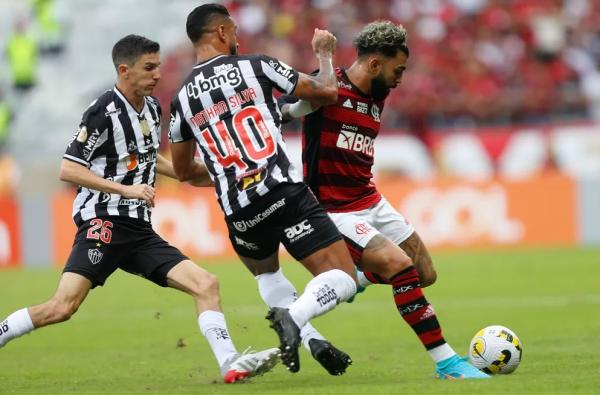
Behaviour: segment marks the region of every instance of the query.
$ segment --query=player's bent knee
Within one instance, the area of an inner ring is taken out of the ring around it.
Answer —
[[[218,295],[219,291],[219,282],[216,276],[208,272],[203,281],[203,283],[204,287],[207,293],[215,295]]]
[[[434,269],[430,269],[420,275],[421,287],[427,287],[434,284],[436,282],[437,278],[437,273]]]
[[[437,279],[437,273],[430,258],[428,256],[424,257],[423,256],[415,258],[415,266],[419,275],[421,287],[426,287],[431,285],[435,283]]]
[[[397,251],[392,254],[388,255],[386,265],[389,273],[395,274],[413,265],[412,259],[400,251]]]
[[[219,292],[219,282],[216,276],[208,272],[204,271],[201,275],[197,275],[193,280],[193,289],[191,289],[192,293],[196,296],[200,298],[218,298]]]

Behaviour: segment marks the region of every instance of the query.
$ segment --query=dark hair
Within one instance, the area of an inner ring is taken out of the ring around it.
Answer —
[[[378,21],[367,24],[354,40],[354,44],[357,50],[359,57],[365,55],[376,53],[389,57],[395,57],[398,51],[402,51],[408,56],[410,52],[406,43],[407,35],[406,29],[401,25],[397,25],[389,21]]]
[[[209,25],[218,17],[229,17],[230,15],[226,7],[220,4],[213,3],[209,3],[197,7],[191,11],[187,18],[186,25],[186,31],[188,36],[192,43],[194,43],[200,39],[203,34],[208,32]]]
[[[117,68],[119,64],[125,64],[132,66],[143,54],[156,53],[160,51],[160,44],[142,36],[131,34],[122,38],[113,46],[112,53],[112,58],[115,68]]]

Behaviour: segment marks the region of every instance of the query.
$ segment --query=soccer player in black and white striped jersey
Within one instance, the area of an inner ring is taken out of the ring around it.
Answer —
[[[0,323],[0,348],[12,339],[44,326],[68,320],[76,311],[92,288],[103,285],[106,279],[118,268],[143,277],[163,287],[170,287],[190,294],[194,299],[198,315],[197,320],[200,330],[207,340],[218,362],[224,380],[227,384],[267,372],[277,363],[279,351],[275,348],[263,351],[239,354],[232,342],[220,304],[217,278],[194,263],[155,233],[151,226],[150,217],[155,195],[154,185],[156,172],[176,179],[171,163],[158,153],[161,110],[158,101],[150,96],[160,77],[159,44],[141,36],[129,35],[118,41],[113,48],[112,55],[118,78],[114,88],[105,92],[89,106],[83,115],[79,130],[70,143],[62,161],[60,178],[80,186],[73,207],[73,217],[78,229],[73,248],[54,296],[47,302],[16,311]],[[212,185],[205,166],[195,163],[187,177],[196,186]]]
[[[338,230],[292,167],[286,153],[280,129],[281,116],[272,89],[326,105],[337,101],[336,79],[332,64],[332,56],[335,49],[335,37],[326,31],[315,29],[312,45],[320,66],[320,72],[315,77],[298,72],[279,60],[265,55],[237,55],[236,26],[225,7],[218,4],[204,4],[194,9],[188,16],[186,27],[187,33],[194,46],[198,63],[193,69],[174,98],[171,107],[170,135],[173,165],[180,179],[187,179],[189,171],[193,170],[196,141],[200,147],[204,160],[214,182],[218,199],[224,213],[231,242],[240,259],[256,277],[279,271],[278,252],[280,243],[315,276],[307,285],[303,294],[297,300],[277,292],[278,282],[267,278],[259,283],[260,294],[271,308],[268,317],[279,336],[283,362],[292,373],[299,370],[298,348],[309,320],[332,309],[355,294],[356,284],[353,262]],[[326,342],[325,357],[337,358],[330,344]],[[350,362],[346,354],[337,374],[341,374]]]

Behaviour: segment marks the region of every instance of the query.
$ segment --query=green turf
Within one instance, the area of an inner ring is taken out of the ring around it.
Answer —
[[[439,282],[425,292],[435,307],[447,340],[460,353],[465,354],[471,337],[478,329],[491,324],[502,324],[514,330],[523,342],[524,357],[521,365],[514,374],[476,382],[446,382],[433,379],[433,364],[414,335],[396,313],[388,289],[384,286],[371,287],[352,304],[344,304],[335,311],[314,321],[317,327],[338,346],[352,355],[354,363],[344,377],[330,377],[305,351],[301,351],[301,372],[292,375],[279,365],[275,371],[246,384],[228,386],[221,384],[216,363],[197,327],[190,298],[173,290],[162,289],[122,272],[115,274],[104,287],[93,291],[79,311],[70,322],[43,329],[12,342],[0,350],[0,394],[347,394],[568,394],[600,393],[600,249],[570,250],[549,250],[435,254]],[[220,277],[224,304],[230,330],[240,351],[249,345],[259,348],[276,346],[276,337],[264,318],[266,310],[257,293],[255,282],[239,263],[205,266]],[[0,318],[25,305],[42,301],[54,291],[59,272],[47,270],[0,271]],[[309,277],[299,264],[284,264],[285,273],[301,288]]]

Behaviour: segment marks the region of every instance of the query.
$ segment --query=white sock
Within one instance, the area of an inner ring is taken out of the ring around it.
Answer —
[[[228,331],[224,315],[222,312],[208,310],[201,313],[198,317],[198,323],[201,332],[207,340],[215,356],[220,367],[222,368],[227,359],[238,353],[232,341]]]
[[[365,288],[374,284],[370,281],[369,281],[362,271],[358,271],[358,269],[356,273],[357,276],[358,284],[363,287]]]
[[[287,307],[297,299],[296,289],[293,285],[284,275],[281,268],[273,273],[266,273],[255,276],[258,283],[259,293],[266,304],[270,307]],[[305,348],[310,351],[309,341],[314,338],[324,340],[326,339],[309,323],[306,323],[301,329],[301,334],[302,342]]]
[[[356,293],[356,284],[351,276],[338,269],[334,269],[320,274],[312,279],[307,285],[302,295],[294,302],[290,305],[289,310],[291,316],[299,327],[302,327],[311,319],[321,315],[333,309],[339,303],[345,301]]]
[[[456,355],[456,353],[448,343],[439,346],[432,349],[428,350],[428,353],[435,363],[442,361]]]
[[[0,347],[4,346],[6,343],[15,338],[31,332],[34,328],[32,321],[27,308],[23,308],[9,315],[5,320],[0,323]]]

